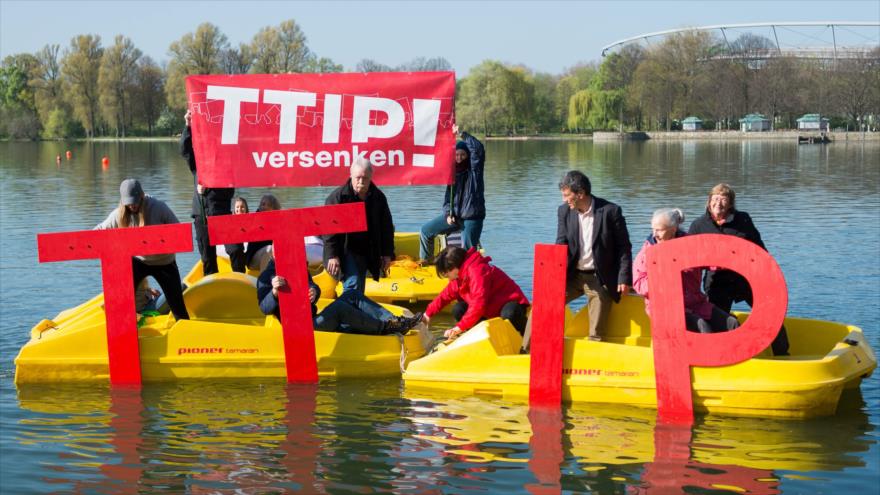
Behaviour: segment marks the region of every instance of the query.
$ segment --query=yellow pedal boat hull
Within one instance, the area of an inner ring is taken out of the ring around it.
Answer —
[[[254,277],[237,273],[222,273],[209,277],[189,277],[190,286],[183,294],[191,319],[177,322],[170,314],[144,318],[138,331],[143,381],[155,381],[199,378],[286,377],[281,325],[276,318],[263,316],[257,304]],[[103,296],[99,295],[81,305],[62,312],[52,320],[43,320],[32,329],[30,341],[24,345],[16,359],[15,383],[104,380],[109,380],[107,345]],[[363,377],[400,376],[401,365],[424,355],[425,351],[420,331],[416,330],[401,338],[394,336],[373,336],[315,331],[316,356],[320,376],[352,376]],[[392,313],[403,314],[404,308],[385,305]],[[320,308],[333,301],[323,299],[318,302]]]
[[[803,418],[834,415],[842,390],[855,387],[876,368],[876,357],[859,328],[838,323],[789,317],[785,322],[791,344],[791,356],[773,358],[768,350],[747,361],[729,366],[692,368],[693,405],[697,411],[749,416]],[[656,408],[655,380],[649,321],[644,312],[643,299],[628,295],[611,312],[608,335],[602,343],[586,340],[587,310],[567,316],[563,363],[563,401],[622,404]],[[492,319],[475,327],[450,344],[409,365],[403,376],[407,390],[431,389],[463,394],[485,395],[527,400],[529,393],[530,356],[519,354],[522,339],[506,320]]]
[[[439,276],[434,266],[420,266],[417,262],[419,254],[419,235],[417,232],[395,233],[395,250],[397,258],[392,264],[387,275],[376,281],[368,276],[365,287],[365,295],[378,302],[399,304],[426,303],[431,301],[448,285],[448,279]],[[322,288],[322,297],[332,298],[342,293],[342,285],[323,270],[314,277],[314,281]],[[439,251],[439,239],[435,239],[435,251]]]

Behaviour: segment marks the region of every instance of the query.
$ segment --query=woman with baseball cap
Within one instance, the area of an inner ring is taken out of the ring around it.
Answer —
[[[171,209],[164,202],[145,194],[139,181],[135,179],[124,179],[120,186],[120,204],[105,220],[95,227],[96,230],[180,223]],[[178,320],[189,319],[182,295],[181,280],[174,253],[138,256],[132,258],[134,285],[135,289],[146,276],[152,276],[160,286],[165,295],[174,317]]]

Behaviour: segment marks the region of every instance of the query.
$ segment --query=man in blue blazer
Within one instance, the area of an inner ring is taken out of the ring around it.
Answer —
[[[591,194],[590,180],[582,172],[574,170],[566,173],[558,185],[564,202],[558,209],[558,223],[556,244],[568,245],[566,301],[569,302],[583,295],[587,295],[590,326],[589,339],[600,341],[605,333],[612,300],[619,303],[621,294],[627,293],[632,285],[632,248],[625,219],[619,206]]]

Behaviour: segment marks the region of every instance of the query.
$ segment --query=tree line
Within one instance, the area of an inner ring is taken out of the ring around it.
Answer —
[[[462,127],[486,134],[581,132],[596,130],[673,130],[683,118],[692,115],[702,118],[705,128],[737,129],[737,119],[748,113],[762,112],[779,128],[797,127],[795,120],[804,113],[819,113],[833,118],[832,125],[856,128],[867,123],[876,127],[880,108],[880,48],[853,58],[834,60],[810,60],[766,55],[773,46],[769,39],[747,33],[727,45],[705,32],[694,31],[675,34],[648,48],[630,44],[604,58],[601,63],[580,63],[559,74],[538,73],[525,66],[485,60],[457,82],[456,119]],[[108,136],[169,136],[179,132],[186,107],[185,76],[195,74],[341,72],[344,67],[309,50],[306,36],[293,19],[260,29],[250,42],[233,46],[217,26],[205,22],[169,45],[169,61],[158,63],[141,52],[127,36],[119,35],[106,47],[98,35],[77,35],[66,48],[48,44],[36,53],[8,55],[0,65],[0,136],[19,139],[48,139]],[[353,69],[360,72],[452,70],[446,58],[418,58],[395,67],[370,59],[362,59]]]

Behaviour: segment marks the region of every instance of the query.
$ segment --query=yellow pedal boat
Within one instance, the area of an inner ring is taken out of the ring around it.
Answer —
[[[229,272],[203,277],[198,264],[185,279],[188,286],[183,295],[191,320],[176,321],[170,314],[142,318],[138,329],[142,375],[144,382],[196,378],[258,377],[286,377],[281,324],[275,317],[262,315],[256,300],[255,278],[249,275]],[[16,359],[15,383],[102,380],[109,380],[108,355],[102,293],[81,305],[64,311],[51,320],[43,320],[32,329],[30,341],[24,345]],[[319,376],[399,376],[402,365],[425,354],[421,331],[413,330],[405,336],[371,336],[317,331],[314,335]],[[400,307],[385,305],[395,315],[409,311]],[[317,305],[322,308],[333,301],[322,298]]]
[[[365,295],[378,302],[399,304],[426,303],[431,301],[448,285],[448,280],[438,275],[434,266],[421,266],[416,262],[419,258],[419,233],[414,232],[395,233],[395,252],[398,258],[392,263],[387,277],[383,277],[376,281],[368,277],[365,288]],[[331,298],[342,292],[342,285],[324,271],[314,276],[314,280],[322,289],[322,297]],[[439,235],[435,240],[435,253],[439,251],[445,243]]]
[[[747,361],[729,366],[692,368],[693,403],[697,411],[749,416],[803,418],[831,415],[835,413],[842,391],[846,388],[858,388],[862,379],[870,375],[876,367],[876,357],[859,328],[839,323],[788,317],[785,322],[790,342],[790,357],[773,357],[768,350]],[[656,408],[655,380],[649,318],[645,315],[643,298],[626,295],[610,314],[608,335],[601,343],[587,340],[588,316],[585,308],[576,315],[567,312],[563,362],[563,401],[622,404]],[[519,354],[522,338],[506,320],[494,319],[481,323],[448,345],[442,345],[433,353],[410,364],[403,376],[407,390],[431,389],[463,394],[485,395],[527,400],[529,393],[530,356]],[[748,315],[738,314],[741,321]]]

